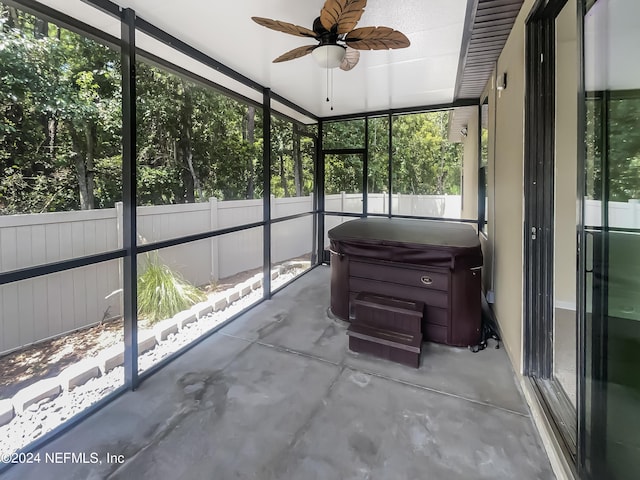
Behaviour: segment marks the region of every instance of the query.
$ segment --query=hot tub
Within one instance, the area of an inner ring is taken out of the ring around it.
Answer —
[[[474,228],[466,224],[424,220],[377,218],[364,218],[346,222],[328,231],[331,254],[331,310],[334,315],[348,321],[353,315],[352,301],[359,292],[368,292],[390,296],[395,298],[424,302],[425,308],[422,331],[425,340],[457,346],[466,346],[479,344],[481,319],[481,267],[483,262],[480,244]]]

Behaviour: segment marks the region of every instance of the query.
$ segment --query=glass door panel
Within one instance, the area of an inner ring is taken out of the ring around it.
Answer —
[[[363,193],[362,189],[363,185],[363,153],[348,153],[346,154],[325,154],[325,211],[333,212],[363,213]]]
[[[592,478],[635,479],[640,471],[640,211],[640,100],[640,58],[636,50],[640,40],[637,19],[640,14],[640,3],[635,0],[599,0],[586,12],[584,20],[585,50],[586,128],[585,133],[587,159],[584,219],[587,243],[586,288],[586,391],[585,400],[586,426],[586,468]]]

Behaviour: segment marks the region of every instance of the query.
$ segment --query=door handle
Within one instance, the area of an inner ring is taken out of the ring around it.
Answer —
[[[585,257],[586,255],[585,264],[585,273],[593,273],[593,232],[585,231]],[[588,265],[589,261],[591,261],[591,266]],[[591,248],[588,247],[591,243]]]

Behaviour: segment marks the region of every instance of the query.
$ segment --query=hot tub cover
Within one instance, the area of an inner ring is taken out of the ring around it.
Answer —
[[[447,266],[452,269],[481,267],[483,263],[482,252],[478,237],[473,227],[467,224],[438,221],[391,218],[362,218],[346,222],[328,231],[331,250],[337,254],[422,265]]]

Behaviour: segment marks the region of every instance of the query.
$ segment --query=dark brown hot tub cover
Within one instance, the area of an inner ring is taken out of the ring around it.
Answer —
[[[337,254],[372,258],[402,263],[437,266],[447,266],[452,269],[481,267],[483,262],[481,247],[476,233],[471,225],[438,221],[390,218],[363,218],[346,222],[328,231],[331,250]]]

